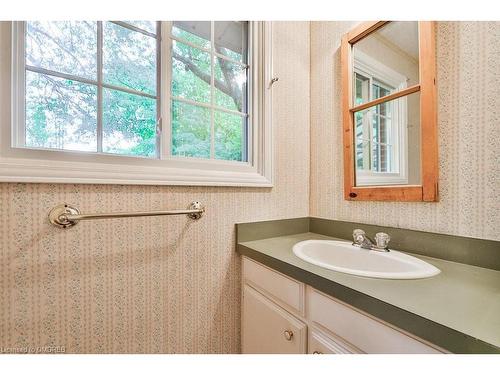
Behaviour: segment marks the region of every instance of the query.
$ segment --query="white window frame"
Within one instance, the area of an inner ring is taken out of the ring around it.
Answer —
[[[397,172],[381,172],[370,170],[361,170],[356,167],[356,183],[363,186],[367,185],[371,186],[382,185],[408,185],[407,126],[407,97],[402,97],[394,101],[392,107],[392,130],[391,139],[398,139],[397,143],[392,145],[395,165],[399,167]],[[372,99],[372,80],[374,79],[397,89],[398,91],[407,87],[408,78],[383,64],[379,61],[360,51],[356,51],[354,57],[354,72],[370,78],[369,90],[370,102]],[[370,141],[372,137],[371,132],[372,115],[368,116],[370,125]],[[397,124],[400,126],[393,126]]]
[[[141,157],[64,150],[19,148],[19,140],[14,129],[24,125],[24,86],[25,76],[24,22],[12,22],[11,33],[11,119],[9,123],[2,122],[0,129],[0,181],[13,182],[84,183],[109,184],[228,186],[242,186],[269,187],[273,186],[272,127],[272,101],[270,81],[272,76],[272,22],[249,22],[249,62],[250,68],[248,83],[250,90],[249,104],[248,161],[240,162],[211,159],[200,159],[165,155],[165,145],[170,145],[170,95],[171,39],[168,34],[171,30],[171,22],[162,22],[161,59],[161,80],[162,142],[161,152],[163,159],[152,159]],[[4,51],[10,46],[1,46]]]

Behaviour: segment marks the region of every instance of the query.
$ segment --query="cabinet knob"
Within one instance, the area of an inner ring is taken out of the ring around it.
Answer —
[[[313,351],[312,355],[313,354],[324,354],[320,351]]]
[[[287,341],[291,341],[293,337],[293,332],[290,330],[285,330],[284,332],[284,336]]]

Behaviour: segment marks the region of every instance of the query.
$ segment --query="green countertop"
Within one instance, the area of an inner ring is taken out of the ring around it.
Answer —
[[[418,255],[410,254],[438,267],[442,273],[430,278],[411,280],[397,280],[379,279],[356,276],[329,270],[306,262],[294,255],[292,251],[293,245],[301,241],[311,239],[339,239],[332,237],[308,232],[237,243],[237,251],[240,253],[348,303],[377,317],[452,352],[459,353],[500,353],[500,271]]]

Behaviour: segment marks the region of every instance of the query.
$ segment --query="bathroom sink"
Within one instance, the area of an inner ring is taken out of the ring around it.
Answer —
[[[298,243],[293,246],[293,251],[295,255],[305,261],[315,265],[335,271],[361,276],[376,278],[393,279],[414,279],[425,278],[437,275],[441,270],[428,263],[415,257],[396,251],[382,252],[364,249],[353,245],[349,242],[332,240],[307,240]]]

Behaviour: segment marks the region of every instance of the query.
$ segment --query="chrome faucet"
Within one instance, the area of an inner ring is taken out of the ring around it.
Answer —
[[[354,240],[353,244],[354,246],[358,246],[365,249],[370,249],[374,246],[373,242],[366,234],[363,230],[359,229],[355,229],[353,232],[353,240]]]
[[[388,245],[391,237],[387,234],[382,232],[375,234],[375,242],[369,238],[363,230],[359,229],[355,229],[353,232],[353,246],[357,246],[361,248],[371,250],[389,252]]]

